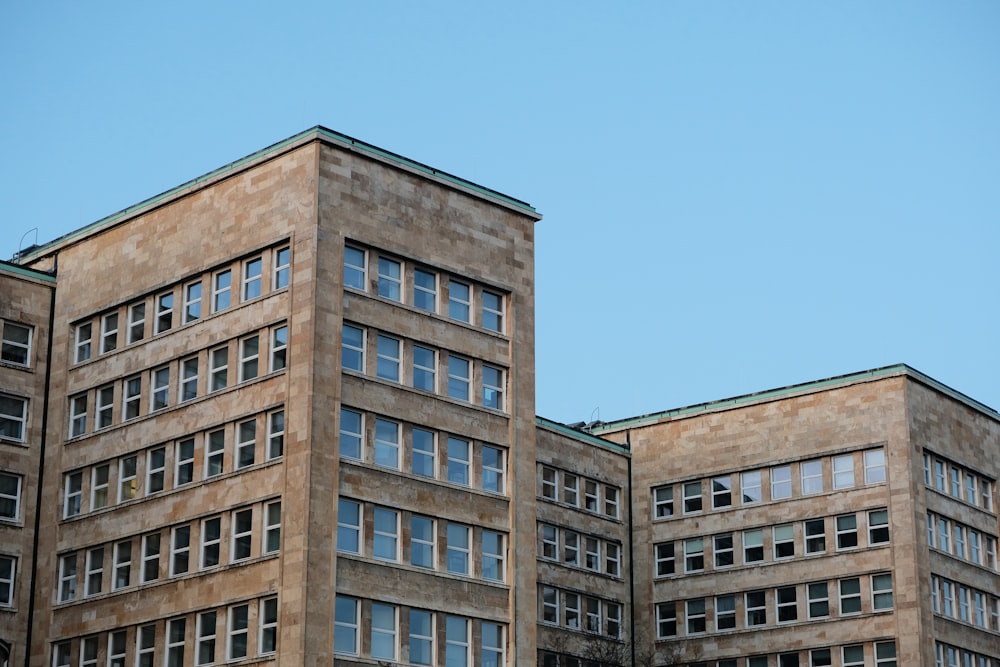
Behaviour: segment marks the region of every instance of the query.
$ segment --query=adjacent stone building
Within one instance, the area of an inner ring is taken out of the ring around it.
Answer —
[[[582,667],[685,664],[703,667],[889,666],[1000,667],[997,491],[1000,414],[903,365],[610,423],[567,426],[535,416],[534,208],[521,201],[319,126],[0,264],[0,664],[58,667],[202,666],[219,664],[511,666]]]

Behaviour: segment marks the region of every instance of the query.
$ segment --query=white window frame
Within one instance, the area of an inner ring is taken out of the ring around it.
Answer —
[[[108,507],[110,503],[110,464],[95,465],[91,470],[91,483],[90,506],[91,511]]]
[[[32,357],[31,352],[31,346],[33,338],[33,328],[23,324],[4,320],[0,320],[0,327],[2,329],[2,359],[4,363],[26,368],[31,366]],[[15,332],[23,332],[23,336],[8,335],[8,331]]]
[[[182,315],[183,324],[187,324],[196,321],[201,318],[201,313],[202,297],[203,293],[201,280],[197,280],[185,285],[183,292],[184,296],[184,301]]]
[[[119,459],[118,465],[118,490],[117,503],[122,503],[136,498],[138,491],[138,455],[130,455]]]
[[[236,437],[234,463],[234,468],[237,470],[252,466],[256,461],[257,419],[252,418],[241,422],[236,427]]]
[[[787,499],[792,497],[792,472],[790,464],[783,466],[778,466],[770,468],[771,488],[771,501]]]
[[[502,533],[484,529],[481,534],[482,556],[481,574],[483,579],[503,583],[506,578],[506,536]],[[496,572],[495,577],[487,573]],[[600,566],[598,561],[598,571]]]
[[[270,655],[275,653],[277,649],[278,633],[278,597],[270,597],[260,601],[258,617],[259,624],[258,645],[258,655]]]
[[[243,261],[242,265],[241,280],[241,301],[248,301],[260,297],[263,293],[262,274],[263,276],[263,263],[261,255]]]
[[[104,558],[104,546],[87,549],[85,563],[84,596],[88,597],[101,594],[103,590]]]
[[[136,667],[143,667],[147,665],[153,665],[155,651],[156,623],[143,625],[137,628],[135,640],[136,644]]]
[[[165,409],[169,406],[170,367],[166,366],[150,371],[150,400],[149,411],[150,413]]]
[[[285,422],[285,415],[284,410],[278,410],[268,414],[267,421],[268,427],[265,457],[268,461],[282,457],[284,452]]]
[[[145,302],[141,301],[130,305],[128,308],[127,339],[127,344],[133,344],[142,340],[145,335]]]
[[[282,325],[277,327],[272,328],[270,339],[270,352],[269,356],[270,360],[269,371],[273,373],[287,368],[288,332],[288,325]]]
[[[740,491],[741,505],[757,504],[763,501],[761,475],[761,471],[746,471],[741,473],[740,478]],[[752,492],[756,491],[755,495],[747,492]]]
[[[735,565],[735,539],[733,533],[724,533],[722,534],[714,535],[712,539],[713,547],[713,569],[719,569],[727,567],[731,567]],[[728,546],[724,543],[728,539]],[[720,547],[720,539],[722,541]]]
[[[347,370],[360,373],[364,373],[366,369],[365,357],[367,334],[366,329],[345,323],[342,326],[342,334],[341,339],[342,345],[341,358],[342,370]],[[345,361],[345,355],[356,356],[358,363],[348,365]],[[352,335],[349,342],[348,332],[354,334],[355,332],[360,335]],[[360,343],[354,341],[360,336]]]
[[[215,664],[218,624],[217,613],[214,609],[210,611],[199,613],[196,621],[195,666]]]
[[[795,557],[794,524],[783,524],[781,525],[773,526],[773,556],[774,560],[783,560]],[[791,554],[779,555],[779,547],[791,547]]]
[[[119,542],[114,545],[113,556],[112,591],[116,591],[129,587],[131,583],[132,549],[132,540],[125,540]]]
[[[28,399],[22,397],[4,393],[0,393],[0,401],[7,402],[14,408],[20,404],[20,415],[13,411],[0,413],[0,440],[7,440],[17,442],[25,442],[28,411]]]
[[[336,594],[335,599],[334,634],[334,642],[333,653],[344,655],[358,655],[360,647],[360,633],[361,629],[360,616],[360,600]],[[337,641],[338,630],[350,632],[353,638],[353,647],[338,646]],[[349,607],[350,613],[350,618],[340,612],[347,612]]]
[[[184,525],[171,528],[169,575],[172,577],[179,576],[190,572],[190,556],[191,534],[190,525]]]
[[[747,591],[744,595],[745,621],[745,628],[758,627],[762,627],[767,625],[766,599],[766,595],[765,591]],[[763,614],[763,618],[762,622],[756,623],[751,623],[751,614],[758,612]],[[750,596],[760,596],[760,603],[751,606]]]
[[[230,554],[230,562],[234,563],[250,559],[253,551],[253,530],[254,526],[253,513],[253,507],[236,509],[232,514]]]
[[[156,296],[155,301],[156,309],[154,321],[154,336],[163,333],[171,329],[173,325],[174,293],[171,291]]]
[[[471,393],[472,369],[472,360],[452,354],[449,354],[447,363],[448,381],[448,396],[453,399],[470,403]]]
[[[278,290],[287,287],[290,283],[290,273],[291,255],[290,246],[284,246],[276,249],[273,254],[272,290]]]
[[[883,483],[887,481],[887,472],[885,452],[884,448],[877,448],[864,451],[864,476],[866,485]]]
[[[711,495],[712,509],[717,510],[723,508],[727,508],[732,506],[732,479],[730,475],[724,475],[715,477],[711,479]]]
[[[849,514],[839,515],[835,517],[835,542],[837,551],[841,551],[857,549],[860,545],[857,516],[857,514]],[[853,534],[853,544],[846,544],[842,543]],[[842,519],[844,522],[853,521],[853,526],[842,527]]]
[[[765,560],[764,555],[764,548],[763,529],[751,529],[743,531],[742,537],[743,551],[743,564],[748,564],[762,562]],[[751,560],[747,557],[751,549],[759,550],[760,558]],[[756,538],[752,543],[750,537]]]
[[[467,283],[453,279],[449,279],[448,295],[449,301],[449,318],[455,320],[471,324],[472,304],[472,286]],[[458,294],[459,291],[465,291],[464,296]]]
[[[665,639],[677,636],[677,624],[676,601],[656,603],[656,617],[657,639]],[[672,633],[670,630],[671,626],[673,629]]]
[[[505,297],[500,293],[484,289],[481,294],[482,314],[482,326],[486,329],[501,334],[505,333],[504,308]],[[495,300],[495,304],[490,303]]]
[[[797,586],[782,586],[777,588],[774,595],[775,603],[775,621],[779,624],[787,624],[798,620],[797,591]],[[791,597],[791,601],[785,596],[783,600],[783,595],[787,596],[790,591]]]
[[[166,625],[165,658],[167,667],[182,667],[184,658],[186,635],[186,619],[182,617],[168,620]]]
[[[506,626],[498,623],[483,621],[481,626],[482,648],[481,664],[502,666],[506,665],[506,642],[505,637]]]
[[[227,614],[227,660],[231,661],[247,658],[249,647],[249,604],[241,604],[230,607]]]
[[[208,389],[209,393],[224,390],[228,385],[228,372],[229,350],[228,345],[212,349],[209,354],[209,385]]]
[[[59,589],[58,598],[59,602],[68,602],[76,598],[77,572],[77,553],[70,553],[59,557]]]
[[[199,569],[203,570],[219,566],[222,561],[221,545],[222,541],[222,521],[221,516],[214,516],[202,520],[200,531],[200,548]]]
[[[467,487],[471,486],[472,480],[471,470],[472,454],[472,444],[469,440],[453,436],[448,436],[447,449],[447,479],[451,483]],[[459,450],[464,449],[464,453]]]
[[[95,420],[94,425],[96,430],[107,428],[113,425],[114,395],[114,384],[102,386],[95,391]]]
[[[605,559],[605,574],[615,577],[620,576],[621,568],[621,548],[619,544],[611,542],[604,543]]]
[[[93,323],[88,321],[77,325],[75,329],[74,355],[75,363],[81,363],[91,358],[92,350]]]
[[[684,539],[684,572],[687,573],[701,572],[705,570],[705,557],[704,538],[700,537]],[[698,563],[700,558],[700,566]]]
[[[212,312],[215,313],[223,311],[229,308],[232,304],[232,269],[224,269],[213,274],[212,283]]]
[[[141,583],[146,583],[158,580],[159,576],[160,554],[162,538],[160,532],[154,532],[143,535],[141,542],[141,566],[140,579]],[[155,568],[154,572],[155,576],[150,576],[150,567],[152,564]]]
[[[362,531],[364,520],[363,507],[360,502],[340,497],[338,501],[337,548],[338,553],[348,553],[360,555],[363,551],[364,545]],[[349,535],[353,537],[358,548],[354,549],[345,548],[345,540],[341,538]],[[352,523],[347,511],[352,509],[356,517]]]
[[[69,398],[69,438],[77,437],[86,434],[87,429],[88,409],[89,402],[87,392],[78,394]]]
[[[436,658],[435,643],[435,615],[429,611],[410,608],[409,613],[409,661],[415,665],[432,665]],[[418,632],[419,625],[427,625],[427,634]],[[422,619],[419,623],[415,619],[418,615]],[[414,646],[420,647],[418,651],[414,651]]]
[[[180,362],[180,377],[178,389],[178,403],[182,403],[197,398],[198,394],[199,366],[199,360],[198,356],[193,356],[185,359]]]
[[[820,518],[803,521],[804,553],[807,555],[826,553],[826,546],[825,535],[826,527],[825,518]],[[821,530],[818,532],[814,532],[817,524]]]
[[[893,582],[891,573],[877,573],[872,575],[871,580],[871,592],[872,608],[874,612],[890,610],[894,608]],[[966,598],[965,603],[967,612],[968,599]],[[887,596],[889,603],[884,602]]]
[[[123,383],[122,402],[122,421],[126,421],[141,416],[142,380],[141,376],[135,376],[125,379]]]
[[[166,485],[166,447],[158,447],[151,450],[147,453],[145,495],[163,491]],[[156,486],[160,488],[153,488]]]
[[[414,267],[413,290],[413,307],[433,313],[437,312],[437,288],[438,282],[436,273],[419,267]],[[430,283],[428,287],[427,280],[429,277]]]
[[[176,442],[174,449],[174,487],[176,488],[193,482],[194,478],[195,438],[186,438]],[[186,477],[190,479],[183,479]]]
[[[572,567],[580,567],[580,536],[577,532],[566,529],[560,530],[562,544],[563,564]]]
[[[838,580],[839,614],[841,616],[857,615],[863,612],[862,606],[860,577],[850,577]],[[857,582],[857,592],[845,591],[845,584],[851,582]],[[856,604],[858,608],[856,611],[845,611],[845,603]]]
[[[253,335],[240,339],[239,345],[239,382],[246,382],[257,378],[260,374],[260,335]]]
[[[64,478],[64,496],[63,517],[68,518],[79,515],[82,511],[83,485],[83,471],[74,471],[66,474]]]
[[[558,485],[557,481],[558,475],[556,470],[546,466],[542,466],[541,473],[541,496],[547,500],[557,501],[558,497]]]
[[[373,548],[372,555],[374,559],[389,562],[400,562],[400,515],[398,511],[383,507],[374,507],[373,512]]]
[[[403,262],[388,257],[380,256],[377,263],[377,292],[378,296],[397,302],[402,303],[403,299]]]
[[[446,645],[445,649],[446,663],[449,667],[468,667],[471,663],[471,652],[470,623],[468,618],[446,615]],[[458,623],[461,623],[462,631],[458,630]]]
[[[393,382],[401,382],[402,351],[403,343],[399,338],[379,333],[376,341],[376,377]]]
[[[341,407],[340,415],[339,448],[339,453],[341,458],[361,461],[364,457],[365,417],[363,413],[345,407]],[[357,416],[357,431],[348,430],[349,426],[344,415]],[[352,446],[356,445],[357,451],[357,456],[352,453],[345,454],[345,441]]]
[[[610,485],[605,485],[604,490],[604,512],[606,516],[615,519],[619,518],[620,507],[619,502],[619,491],[618,487]]]
[[[262,551],[264,555],[279,552],[281,543],[281,500],[275,500],[264,504],[263,519],[263,530]]]
[[[807,600],[807,615],[808,619],[829,618],[830,612],[829,583],[825,581],[806,584]],[[814,613],[814,605],[820,605],[820,609],[825,609],[825,613]]]
[[[450,573],[465,576],[471,576],[472,542],[471,527],[462,524],[447,522],[446,564],[446,571]],[[459,538],[465,541],[460,543]]]
[[[482,394],[481,397],[483,406],[492,409],[502,411],[506,411],[506,371],[500,367],[488,364],[483,364],[481,369],[483,382]]]
[[[674,542],[662,542],[654,545],[655,577],[670,576],[676,574],[676,554]]]
[[[398,624],[398,608],[394,605],[373,601],[371,605],[371,654],[373,659],[381,661],[396,662],[398,651],[398,641],[399,637]],[[381,645],[383,641],[387,642],[389,650],[382,650]]]
[[[704,634],[707,630],[707,619],[705,598],[696,598],[685,600],[685,634],[689,636]]]
[[[802,495],[809,495],[821,493],[825,490],[823,476],[823,461],[817,458],[816,460],[804,461],[800,463],[800,487]]]
[[[684,515],[698,514],[703,511],[702,485],[701,480],[694,480],[682,483],[682,506]]]
[[[502,448],[484,445],[480,451],[481,463],[481,486],[484,491],[504,495],[506,491],[506,450]]]
[[[855,487],[854,458],[853,453],[832,457],[833,479],[833,489],[837,490],[851,488]]]
[[[715,598],[714,611],[715,609],[715,626],[717,631],[736,629],[736,597],[734,594],[718,595]],[[721,602],[725,600],[725,605]]]
[[[674,508],[673,485],[666,485],[653,488],[653,497],[654,519],[661,518],[666,518],[674,516]]]
[[[344,254],[344,268],[343,283],[345,287],[363,291],[367,291],[367,264],[368,254],[366,250],[352,246],[346,244]],[[355,258],[351,255],[356,253],[360,256],[361,264],[351,263]]]
[[[127,630],[116,630],[108,633],[107,652],[107,663],[108,667],[125,667],[127,651]]]
[[[412,513],[411,518],[410,543],[410,564],[416,567],[436,569],[437,556],[436,543],[436,523],[433,518]],[[429,534],[429,539],[423,535],[425,531]]]
[[[411,384],[416,389],[433,393],[437,393],[437,367],[438,359],[436,350],[424,346],[414,345],[412,356],[412,373]]]
[[[119,322],[119,317],[117,311],[102,315],[101,320],[100,355],[107,354],[117,349]]]
[[[375,423],[374,450],[374,463],[379,466],[399,471],[401,460],[401,437],[402,425],[398,422],[380,417],[376,417]]]

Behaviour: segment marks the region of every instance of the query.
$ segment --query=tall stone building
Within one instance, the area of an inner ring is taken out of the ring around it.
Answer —
[[[0,667],[200,667],[219,664],[605,667],[609,665],[695,665],[699,667],[1000,666],[997,491],[1000,414],[903,365],[635,418],[573,427],[536,417],[534,391],[534,209],[524,202],[318,126],[0,265]]]

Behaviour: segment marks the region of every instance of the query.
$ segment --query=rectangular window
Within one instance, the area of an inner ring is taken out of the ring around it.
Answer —
[[[447,469],[448,481],[457,484],[464,486],[470,486],[471,448],[469,441],[454,437],[449,436],[447,446]]]
[[[889,542],[889,528],[888,511],[884,509],[882,510],[868,511],[869,545],[884,544]]]
[[[836,517],[836,540],[837,550],[852,549],[858,547],[857,517],[853,514],[849,514]]]
[[[378,261],[378,295],[385,298],[400,302],[402,301],[402,276],[401,263],[381,256]]]
[[[210,356],[210,392],[218,391],[225,388],[228,382],[228,347],[222,347],[211,351]]]
[[[240,423],[237,428],[237,435],[235,455],[236,460],[234,468],[239,469],[253,465],[255,463],[256,437],[256,420],[253,419]]]
[[[137,455],[131,455],[123,458],[119,460],[118,473],[118,504],[135,498],[137,489]]]
[[[356,371],[361,373],[365,372],[364,363],[365,341],[365,331],[360,328],[346,324],[342,324],[342,369]]]
[[[105,315],[101,319],[101,354],[105,354],[115,350],[117,348],[118,334],[118,315],[116,312]]]
[[[396,422],[377,417],[375,427],[375,439],[374,452],[376,465],[398,470],[400,461],[400,424]]]
[[[482,402],[484,407],[500,410],[505,410],[505,373],[503,369],[485,364],[482,366],[483,381]]]
[[[281,500],[267,503],[264,509],[264,527],[263,550],[263,554],[275,553],[279,551],[281,539]]]
[[[734,629],[736,628],[736,601],[734,595],[729,594],[715,597],[715,609],[716,629],[720,631]]]
[[[20,497],[22,480],[20,476],[0,472],[0,521],[18,521],[20,518]]]
[[[704,542],[703,538],[692,538],[684,541],[685,561],[685,573],[704,571]]]
[[[31,328],[26,326],[7,321],[2,321],[2,346],[0,346],[0,358],[3,362],[20,366],[29,366],[30,358]]]
[[[413,299],[413,305],[418,308],[430,312],[436,312],[437,278],[435,273],[416,268],[414,272]]]
[[[856,614],[861,612],[861,590],[859,578],[848,578],[839,581],[840,606],[840,615]]]
[[[674,544],[671,542],[667,542],[654,545],[656,576],[667,576],[675,573],[675,555]]]
[[[174,528],[171,532],[171,549],[170,576],[176,576],[187,573],[189,568],[190,540],[190,526],[182,526]]]
[[[409,612],[409,660],[411,664],[427,666],[431,665],[435,655],[434,644],[435,631],[432,612],[412,609]]]
[[[777,500],[790,498],[792,494],[792,475],[790,466],[779,466],[771,469],[771,500]]]
[[[141,377],[138,376],[124,380],[123,405],[123,420],[128,420],[138,417],[140,413],[141,397],[141,386],[142,382]]]
[[[233,515],[232,528],[231,562],[250,559],[252,546],[253,520],[253,513],[252,509],[237,510]]]
[[[374,511],[373,530],[373,555],[377,559],[395,562],[399,560],[399,517],[397,511],[376,507]]]
[[[818,618],[824,618],[829,616],[829,601],[828,584],[825,582],[820,582],[807,585],[807,589],[809,618],[813,619]]]
[[[184,301],[183,320],[185,324],[198,320],[201,316],[202,288],[202,281],[196,281],[185,286],[184,291]]]
[[[605,543],[605,573],[616,577],[620,575],[621,556],[620,555],[620,545],[613,543]]]
[[[107,662],[108,667],[126,667],[127,637],[127,632],[124,630],[109,633],[108,637]]]
[[[109,385],[99,388],[96,392],[96,421],[95,428],[100,429],[110,427],[113,422],[114,385]]]
[[[767,622],[765,601],[766,597],[764,591],[745,592],[746,627],[751,627],[765,625]]]
[[[947,553],[951,553],[950,536],[950,529],[948,520],[942,517],[938,517],[938,548]]]
[[[553,526],[541,523],[542,557],[549,560],[558,560],[558,529]]]
[[[337,552],[361,554],[361,527],[362,515],[360,503],[354,501],[341,498],[338,503]]]
[[[433,432],[413,427],[411,434],[412,441],[411,464],[412,472],[417,475],[431,478],[435,477],[436,461],[436,453],[435,436]]]
[[[896,646],[894,641],[875,642],[875,663],[876,667],[896,667]]]
[[[580,535],[570,530],[562,529],[563,559],[564,564],[575,567],[579,566],[579,543]]]
[[[958,594],[957,598],[959,611],[959,620],[966,622],[970,622],[969,609],[969,589],[963,585],[958,585],[957,590]],[[875,585],[873,576],[873,590]],[[891,580],[889,584],[891,592]],[[890,605],[891,603],[891,595],[890,597]]]
[[[797,590],[795,586],[777,588],[775,597],[777,622],[782,623],[792,622],[797,620]]]
[[[277,642],[278,609],[277,598],[269,598],[262,601],[260,605],[259,619],[260,625],[260,634],[258,644],[258,650],[259,654],[272,654],[276,652]]]
[[[445,664],[449,667],[467,667],[471,664],[470,651],[469,620],[464,618],[448,615],[446,619],[445,638],[446,642],[445,655]]]
[[[965,546],[966,548],[965,527],[960,524],[956,523],[953,525],[954,547],[953,555],[966,560]]]
[[[0,394],[0,439],[5,439],[24,442],[25,438],[25,429],[27,418],[27,400],[3,394]]]
[[[864,647],[860,644],[842,647],[842,663],[843,667],[864,667]]]
[[[600,541],[594,537],[586,536],[584,539],[584,568],[594,571],[600,571],[601,564],[600,551]]]
[[[183,402],[192,400],[198,396],[198,385],[199,363],[198,357],[192,357],[181,361],[181,372],[179,392],[179,402]]]
[[[194,481],[193,480],[195,441],[192,437],[178,442],[175,446],[175,465],[174,486],[177,487]]]
[[[579,478],[575,475],[563,472],[563,502],[570,505],[575,506],[579,506]]]
[[[743,534],[744,564],[747,564],[764,561],[763,533],[762,529],[746,530]]]
[[[619,488],[607,485],[604,488],[604,497],[605,503],[604,512],[606,516],[617,519],[619,515]]]
[[[468,526],[452,523],[448,523],[447,528],[447,571],[454,574],[470,575],[471,540],[470,536],[471,530]]]
[[[977,489],[978,481],[978,477],[974,474],[967,474],[965,478],[965,501],[971,504],[977,504],[978,498],[978,493]]]
[[[448,396],[452,398],[468,402],[470,398],[471,372],[471,361],[456,356],[448,355]]]
[[[705,602],[704,598],[696,598],[698,599],[687,600],[685,604],[686,634],[690,635],[704,633],[706,630],[706,625]]]
[[[231,303],[232,271],[228,269],[217,273],[213,277],[212,312],[220,312],[230,307]]]
[[[482,667],[502,667],[506,664],[505,649],[504,626],[496,623],[488,622],[484,621],[481,626],[482,646],[482,652],[481,663]]]
[[[759,471],[741,472],[741,504],[746,505],[762,502],[762,491],[761,474]]]
[[[982,559],[982,553],[980,533],[978,531],[970,529],[969,532],[969,558],[970,562],[980,565],[983,564]]]
[[[993,510],[993,483],[985,479],[982,479],[980,485],[981,500],[980,505],[983,509],[992,512]]]
[[[286,325],[272,329],[271,336],[271,341],[270,372],[275,372],[284,369],[287,364],[288,327]]]
[[[170,370],[168,366],[151,372],[151,393],[150,412],[154,412],[168,407],[168,399]]]
[[[557,590],[547,586],[542,586],[542,618],[543,622],[554,624],[559,624],[559,599]]]
[[[554,469],[546,467],[542,467],[541,494],[543,498],[555,501],[558,499],[557,482],[556,480],[557,474]]]
[[[345,246],[344,253],[344,265],[343,278],[344,286],[364,291],[366,291],[366,285],[367,281],[366,276],[366,251],[349,246]]]
[[[282,456],[284,447],[284,436],[285,424],[283,411],[277,411],[268,415],[268,429],[266,455],[266,460],[272,460]]]
[[[70,398],[70,414],[69,437],[72,438],[85,434],[86,430],[88,399],[87,394],[85,393]]]
[[[808,554],[825,553],[825,519],[815,519],[804,521],[805,553]]]
[[[800,464],[800,469],[801,491],[803,495],[822,493],[823,491],[822,461],[817,460],[805,461]]]
[[[112,589],[119,590],[129,586],[131,579],[132,549],[132,544],[130,540],[117,543],[114,548],[114,565]]]
[[[98,663],[98,656],[100,640],[98,636],[85,637],[81,642],[79,667],[97,667]],[[69,644],[65,644],[66,648],[66,660],[65,665],[69,666]]]
[[[874,484],[886,482],[885,454],[884,450],[880,448],[864,451],[865,484]]]
[[[228,613],[227,660],[246,658],[248,649],[249,615],[248,605],[244,604],[230,608]]]
[[[339,448],[341,457],[357,460],[361,460],[362,456],[363,420],[361,413],[341,407],[340,418],[340,427]]]
[[[483,446],[481,454],[481,481],[483,490],[492,493],[505,494],[505,451],[499,448],[488,446]]]
[[[167,623],[166,652],[166,667],[183,667],[184,663],[186,628],[186,618],[170,619]]]
[[[401,343],[398,339],[380,334],[377,337],[377,344],[376,349],[377,353],[376,366],[376,371],[377,377],[395,382],[400,382]]]
[[[201,527],[201,551],[200,568],[203,569],[214,567],[220,564],[221,540],[221,518],[217,517],[202,520]]]
[[[86,559],[85,588],[85,595],[90,596],[100,594],[103,588],[104,552],[103,547],[88,549]]]
[[[504,333],[504,312],[503,305],[504,299],[502,295],[485,290],[482,293],[482,313],[483,327],[489,330],[500,333]]]
[[[874,611],[883,610],[893,608],[893,602],[892,579],[891,574],[877,574],[872,576],[872,599]]]
[[[290,247],[287,246],[282,248],[277,249],[274,254],[274,264],[272,284],[272,289],[277,290],[288,287],[290,278]]]
[[[712,509],[718,509],[732,506],[732,485],[730,476],[726,475],[727,476],[717,477],[712,480]]]
[[[954,583],[946,580],[941,581],[943,604],[943,614],[951,618],[956,618],[955,603],[955,587]]]
[[[82,471],[66,474],[64,484],[64,517],[67,518],[79,515],[81,511],[82,491]]]
[[[127,342],[130,344],[140,341],[144,338],[145,326],[145,302],[139,302],[128,307],[128,327]]]
[[[656,610],[657,638],[662,639],[676,636],[677,632],[676,623],[676,603],[672,602],[657,603]]]
[[[240,341],[240,370],[239,381],[244,382],[256,378],[259,372],[259,336],[251,336]]]
[[[962,491],[961,480],[961,471],[956,465],[950,465],[950,478],[949,489],[952,496],[956,498],[961,498]]]
[[[90,359],[91,355],[92,323],[87,323],[81,324],[76,327],[75,345],[75,362],[80,363]]]
[[[152,533],[143,536],[142,543],[142,582],[145,583],[159,579],[160,533]]]
[[[242,283],[242,300],[247,301],[259,297],[262,292],[262,261],[260,257],[257,257],[243,262]]]
[[[470,285],[454,280],[449,280],[449,318],[467,323],[471,323],[471,289]]]
[[[837,456],[832,458],[833,469],[833,489],[839,489],[850,488],[854,486],[854,462],[852,454]]]
[[[436,388],[437,353],[434,350],[420,346],[415,345],[413,349],[413,360],[412,379],[413,387],[424,391],[435,392]]]
[[[830,649],[814,649],[810,651],[810,667],[829,667],[832,663],[832,654]]]
[[[683,485],[683,502],[684,514],[689,514],[701,512],[702,508],[701,485],[701,481],[688,482]]]
[[[714,564],[715,568],[731,567],[734,563],[734,545],[733,536],[730,532],[725,534],[717,535],[713,537],[713,546]]]
[[[76,554],[69,554],[59,558],[59,602],[65,602],[75,599],[76,585],[77,563],[77,558]]]
[[[946,489],[946,475],[944,462],[939,459],[935,459],[934,464],[934,475],[935,489],[943,493]]]
[[[411,515],[411,524],[410,563],[415,566],[432,569],[435,567],[435,527],[434,520],[423,516]]]
[[[107,507],[109,503],[109,488],[110,464],[105,464],[96,466],[92,469],[91,494],[91,511]]]
[[[397,650],[397,614],[394,606],[373,601],[371,608],[371,654],[374,659],[395,662]]]
[[[224,469],[225,445],[225,434],[224,430],[220,429],[207,433],[205,443],[205,473],[204,475],[206,479],[223,473]]]
[[[197,666],[214,664],[216,657],[217,619],[217,613],[214,611],[204,612],[198,615],[197,628],[196,659]]]
[[[790,524],[773,527],[773,537],[774,559],[793,558],[795,554],[794,537],[794,527]]]
[[[165,293],[156,297],[156,314],[154,330],[154,334],[160,334],[172,328],[172,322],[174,302],[174,297],[173,293]]]
[[[663,518],[673,516],[674,508],[672,485],[658,487],[653,489],[654,518]]]

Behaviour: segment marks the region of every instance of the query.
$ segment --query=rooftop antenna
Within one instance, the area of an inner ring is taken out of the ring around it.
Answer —
[[[14,258],[17,259],[21,257],[22,251],[24,247],[23,242],[26,237],[33,232],[35,233],[35,242],[29,246],[29,248],[37,246],[38,236],[38,228],[36,227],[31,229],[30,229],[23,235],[20,240],[18,249],[16,254]]]

